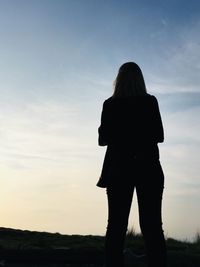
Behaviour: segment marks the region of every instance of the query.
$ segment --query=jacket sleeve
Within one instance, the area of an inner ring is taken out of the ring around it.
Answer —
[[[158,102],[156,98],[154,97],[153,96],[154,113],[153,119],[153,123],[154,135],[155,141],[160,143],[164,141],[164,133],[162,121],[159,108]]]
[[[104,146],[108,145],[108,141],[109,139],[108,134],[109,136],[108,132],[109,133],[108,129],[109,125],[109,115],[108,108],[106,104],[106,100],[103,104],[103,107],[101,115],[101,123],[99,128],[98,129],[98,142],[99,146]]]

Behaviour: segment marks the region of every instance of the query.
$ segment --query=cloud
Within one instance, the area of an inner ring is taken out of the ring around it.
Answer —
[[[41,103],[30,103],[26,107],[21,109],[19,108],[5,112],[1,112],[0,118],[1,122],[1,133],[0,131],[1,139],[1,152],[5,161],[10,159],[11,161],[16,160],[16,162],[34,162],[37,160],[49,160],[54,161],[62,158],[65,158],[71,154],[78,153],[78,148],[79,146],[81,151],[81,145],[77,134],[79,126],[78,121],[79,111],[77,107],[68,104],[65,106],[58,103],[48,102],[49,101]]]
[[[200,22],[196,20],[181,27],[181,25],[176,26],[173,33],[177,31],[176,38],[168,38],[164,44],[162,49],[155,55],[156,60],[153,61],[153,71],[149,69],[147,74],[149,82],[150,87],[154,91],[165,93],[184,92],[199,92],[200,77],[199,73],[200,69],[200,37],[198,33],[199,32]],[[157,61],[157,68],[155,68],[156,63]]]
[[[161,110],[164,113],[168,113],[185,112],[190,112],[190,110],[192,110],[195,112],[199,112],[197,110],[193,110],[194,109],[198,109],[200,106],[200,92],[176,92],[172,93],[172,92],[167,93],[167,92],[163,94],[161,93],[157,93],[156,96],[158,97]],[[189,115],[192,116],[192,114]]]

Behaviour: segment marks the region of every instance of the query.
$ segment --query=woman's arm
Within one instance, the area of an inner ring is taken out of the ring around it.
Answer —
[[[103,107],[101,115],[101,123],[99,128],[98,129],[98,142],[99,146],[104,146],[108,145],[108,127],[109,123],[108,114],[109,116],[108,109],[106,104],[106,100],[103,104]]]
[[[164,133],[162,121],[159,108],[158,102],[156,98],[157,97],[153,97],[153,104],[154,112],[153,121],[154,137],[156,141],[160,143],[164,141]]]

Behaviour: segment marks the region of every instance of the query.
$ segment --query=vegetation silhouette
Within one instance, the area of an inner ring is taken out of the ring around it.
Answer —
[[[53,233],[11,229],[7,228],[0,228],[0,250],[1,252],[0,261],[6,264],[1,266],[21,266],[19,267],[26,266],[26,267],[33,266],[37,267],[50,266],[58,267],[63,266],[75,266],[92,266],[97,267],[102,266],[104,258],[104,248],[105,236],[81,235],[63,235],[59,233]],[[170,238],[166,240],[168,251],[168,267],[174,267],[180,266],[183,267],[200,267],[200,245],[199,234],[197,233],[193,241],[194,242],[184,241],[180,241]],[[145,267],[144,258],[130,257],[132,252],[133,255],[144,255],[144,242],[142,236],[132,230],[128,230],[125,246],[125,252],[128,259],[125,266],[130,267],[141,267]]]

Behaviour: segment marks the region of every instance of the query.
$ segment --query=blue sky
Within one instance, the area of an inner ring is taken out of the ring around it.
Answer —
[[[158,99],[165,129],[165,143],[160,145],[161,160],[165,174],[165,189],[163,205],[164,228],[167,236],[179,238],[192,238],[199,229],[200,225],[199,205],[200,197],[199,167],[200,93],[199,87],[200,81],[200,38],[199,34],[200,22],[200,1],[94,1],[28,0],[0,0],[0,51],[1,55],[0,66],[0,159],[1,187],[0,198],[1,226],[66,233],[95,234],[104,234],[107,220],[106,192],[95,187],[101,168],[105,149],[97,146],[97,129],[99,125],[102,102],[112,94],[114,80],[120,65],[127,61],[135,61],[141,66],[149,93],[154,94]],[[133,224],[139,232],[137,208],[134,200],[130,221],[130,228]]]

